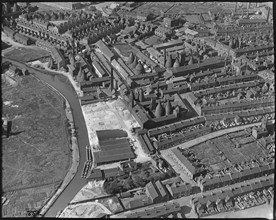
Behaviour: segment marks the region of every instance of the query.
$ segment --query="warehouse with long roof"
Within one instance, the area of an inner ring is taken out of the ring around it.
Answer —
[[[125,131],[117,129],[113,129],[115,130],[106,130],[96,131],[97,136],[99,141],[99,145],[100,151],[98,151],[94,152],[94,159],[97,165],[101,165],[103,164],[117,162],[135,158],[135,155],[132,150],[129,141],[127,137],[127,133]]]

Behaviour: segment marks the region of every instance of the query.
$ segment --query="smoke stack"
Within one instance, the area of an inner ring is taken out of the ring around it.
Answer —
[[[248,2],[247,9],[251,8],[250,7],[250,4],[252,3]]]
[[[270,11],[270,7],[268,7],[268,9],[267,20],[266,20],[268,23],[269,19]]]
[[[237,8],[237,6],[238,2],[235,2],[235,7],[234,12],[236,12]]]
[[[163,66],[165,67],[166,61],[166,49],[163,50],[164,56],[164,62]]]
[[[110,88],[112,92],[113,90],[114,86],[113,82],[114,84],[113,80],[114,82],[113,73],[113,68],[111,68],[111,72],[110,83]]]

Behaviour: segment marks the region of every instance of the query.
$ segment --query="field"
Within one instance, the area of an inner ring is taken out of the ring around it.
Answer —
[[[47,193],[52,190],[48,190],[55,185],[60,184],[67,172],[71,163],[71,158],[69,146],[68,126],[68,122],[64,112],[63,99],[47,87],[32,76],[30,75],[24,77],[16,87],[8,87],[2,83],[3,116],[8,116],[12,121],[12,129],[10,138],[2,137],[2,187],[4,196],[11,200],[17,201],[11,206],[15,208],[22,201],[18,198],[17,191],[27,189],[48,185]],[[36,195],[34,190],[34,194],[30,193],[24,199],[26,205],[31,202]],[[46,200],[48,195],[44,194],[40,197]],[[14,213],[15,216],[22,216],[18,213]]]
[[[5,54],[5,57],[16,60],[22,62],[28,62],[32,61],[37,60],[44,57],[50,56],[49,52],[45,50],[43,50],[39,48],[31,48],[33,49],[22,47],[18,47],[20,48],[16,48],[10,51]]]

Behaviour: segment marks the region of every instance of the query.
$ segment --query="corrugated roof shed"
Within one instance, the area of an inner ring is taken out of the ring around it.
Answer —
[[[129,146],[129,143],[128,139],[124,138],[118,139],[111,138],[113,139],[111,139],[99,141],[99,143],[101,147],[112,148],[112,146],[117,145],[123,145],[128,144]]]
[[[113,129],[111,130],[100,130],[96,131],[97,136],[99,141],[104,140],[106,140],[114,138],[121,138],[126,137],[128,136],[126,131],[119,129]]]

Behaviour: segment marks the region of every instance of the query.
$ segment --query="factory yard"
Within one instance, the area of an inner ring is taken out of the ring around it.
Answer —
[[[24,76],[16,87],[12,87],[2,84],[3,111],[2,116],[7,116],[12,122],[12,130],[9,138],[3,137],[2,142],[3,174],[2,178],[3,188],[3,196],[7,198],[10,202],[2,208],[2,214],[7,217],[16,216],[25,216],[25,208],[35,208],[40,209],[46,201],[54,192],[61,183],[69,168],[71,163],[67,126],[67,119],[65,115],[63,104],[63,99],[32,76]]]
[[[120,99],[113,101],[115,100],[104,102],[99,102],[94,104],[90,104],[82,106],[82,108],[88,131],[90,144],[93,150],[97,150],[98,141],[96,131],[103,130],[117,129],[121,129],[127,132],[129,138],[133,141],[133,147],[137,156],[135,160],[137,162],[144,162],[150,160],[149,156],[145,154],[140,145],[136,139],[131,133],[130,131],[132,127],[137,127],[139,126],[135,119],[131,115],[128,109],[124,105]]]

